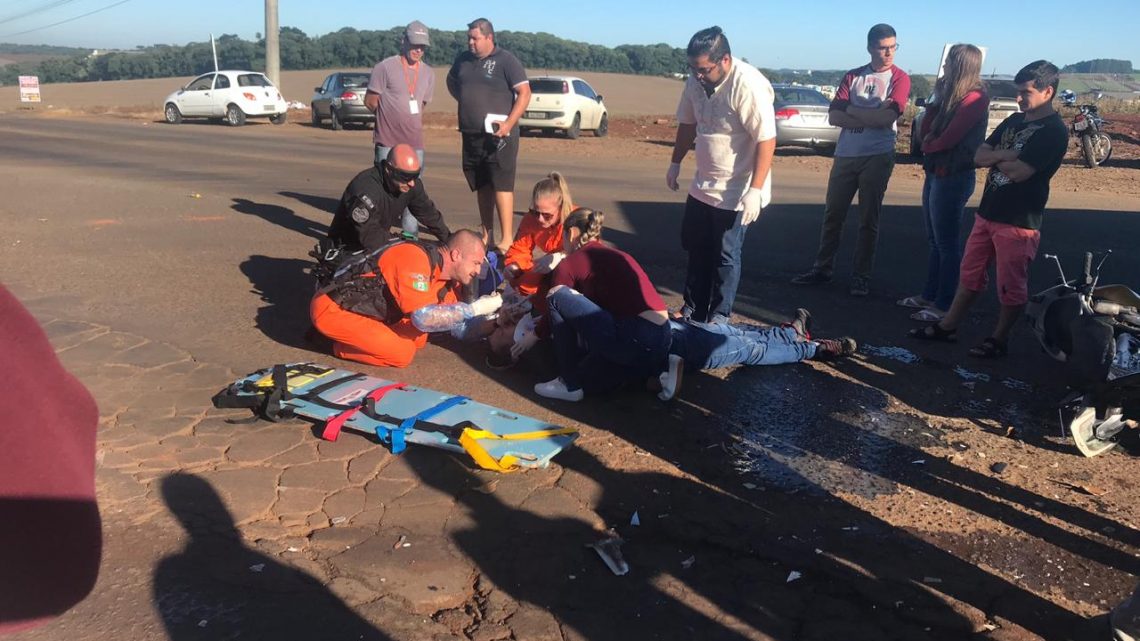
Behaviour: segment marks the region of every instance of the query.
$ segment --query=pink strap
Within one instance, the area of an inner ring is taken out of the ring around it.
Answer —
[[[405,383],[394,383],[389,385],[378,388],[366,395],[359,405],[352,407],[329,419],[326,424],[321,436],[323,440],[335,441],[338,437],[342,427],[346,421],[363,407],[368,399],[378,402],[390,391],[394,389],[401,389],[405,387]]]

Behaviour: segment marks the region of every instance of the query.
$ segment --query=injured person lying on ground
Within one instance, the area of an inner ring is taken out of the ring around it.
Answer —
[[[661,374],[646,383],[663,400],[671,400],[679,391],[684,371],[702,371],[740,365],[777,365],[812,360],[830,360],[851,356],[858,349],[854,338],[827,339],[811,337],[812,316],[808,310],[799,308],[793,321],[777,328],[743,324],[711,324],[692,321],[669,321],[672,338],[667,367]],[[508,366],[516,360],[512,355],[512,346],[532,333],[526,326],[534,322],[527,314],[501,313],[497,320],[497,326],[488,337],[489,351],[488,364],[498,367]]]

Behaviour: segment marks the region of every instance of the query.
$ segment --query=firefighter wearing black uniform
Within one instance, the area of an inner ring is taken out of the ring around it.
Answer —
[[[408,145],[396,145],[379,167],[374,166],[359,173],[349,184],[343,193],[329,230],[329,237],[334,243],[343,245],[347,251],[374,250],[386,245],[393,237],[392,228],[400,226],[402,213],[407,208],[422,227],[441,241],[446,241],[451,234],[441,213],[427,194],[419,176],[420,168],[419,160],[414,150]]]

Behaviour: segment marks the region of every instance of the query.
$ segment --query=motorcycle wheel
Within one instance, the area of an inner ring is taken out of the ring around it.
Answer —
[[[1081,137],[1081,143],[1082,151],[1087,168],[1094,168],[1105,162],[1110,158],[1112,150],[1111,138],[1106,134],[1102,132],[1096,132],[1098,133],[1086,135]]]
[[[1094,457],[1114,449],[1117,445],[1115,437],[1125,426],[1121,408],[1111,408],[1104,419],[1097,419],[1095,408],[1085,405],[1083,397],[1074,416],[1068,422],[1068,429],[1078,450],[1086,457]]]

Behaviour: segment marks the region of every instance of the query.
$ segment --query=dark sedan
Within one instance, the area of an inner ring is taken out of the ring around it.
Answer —
[[[315,93],[311,100],[311,122],[314,127],[319,127],[323,120],[328,120],[331,129],[340,131],[345,123],[367,124],[374,122],[374,116],[363,103],[370,76],[367,72],[338,72],[327,76],[322,85],[314,89]]]

